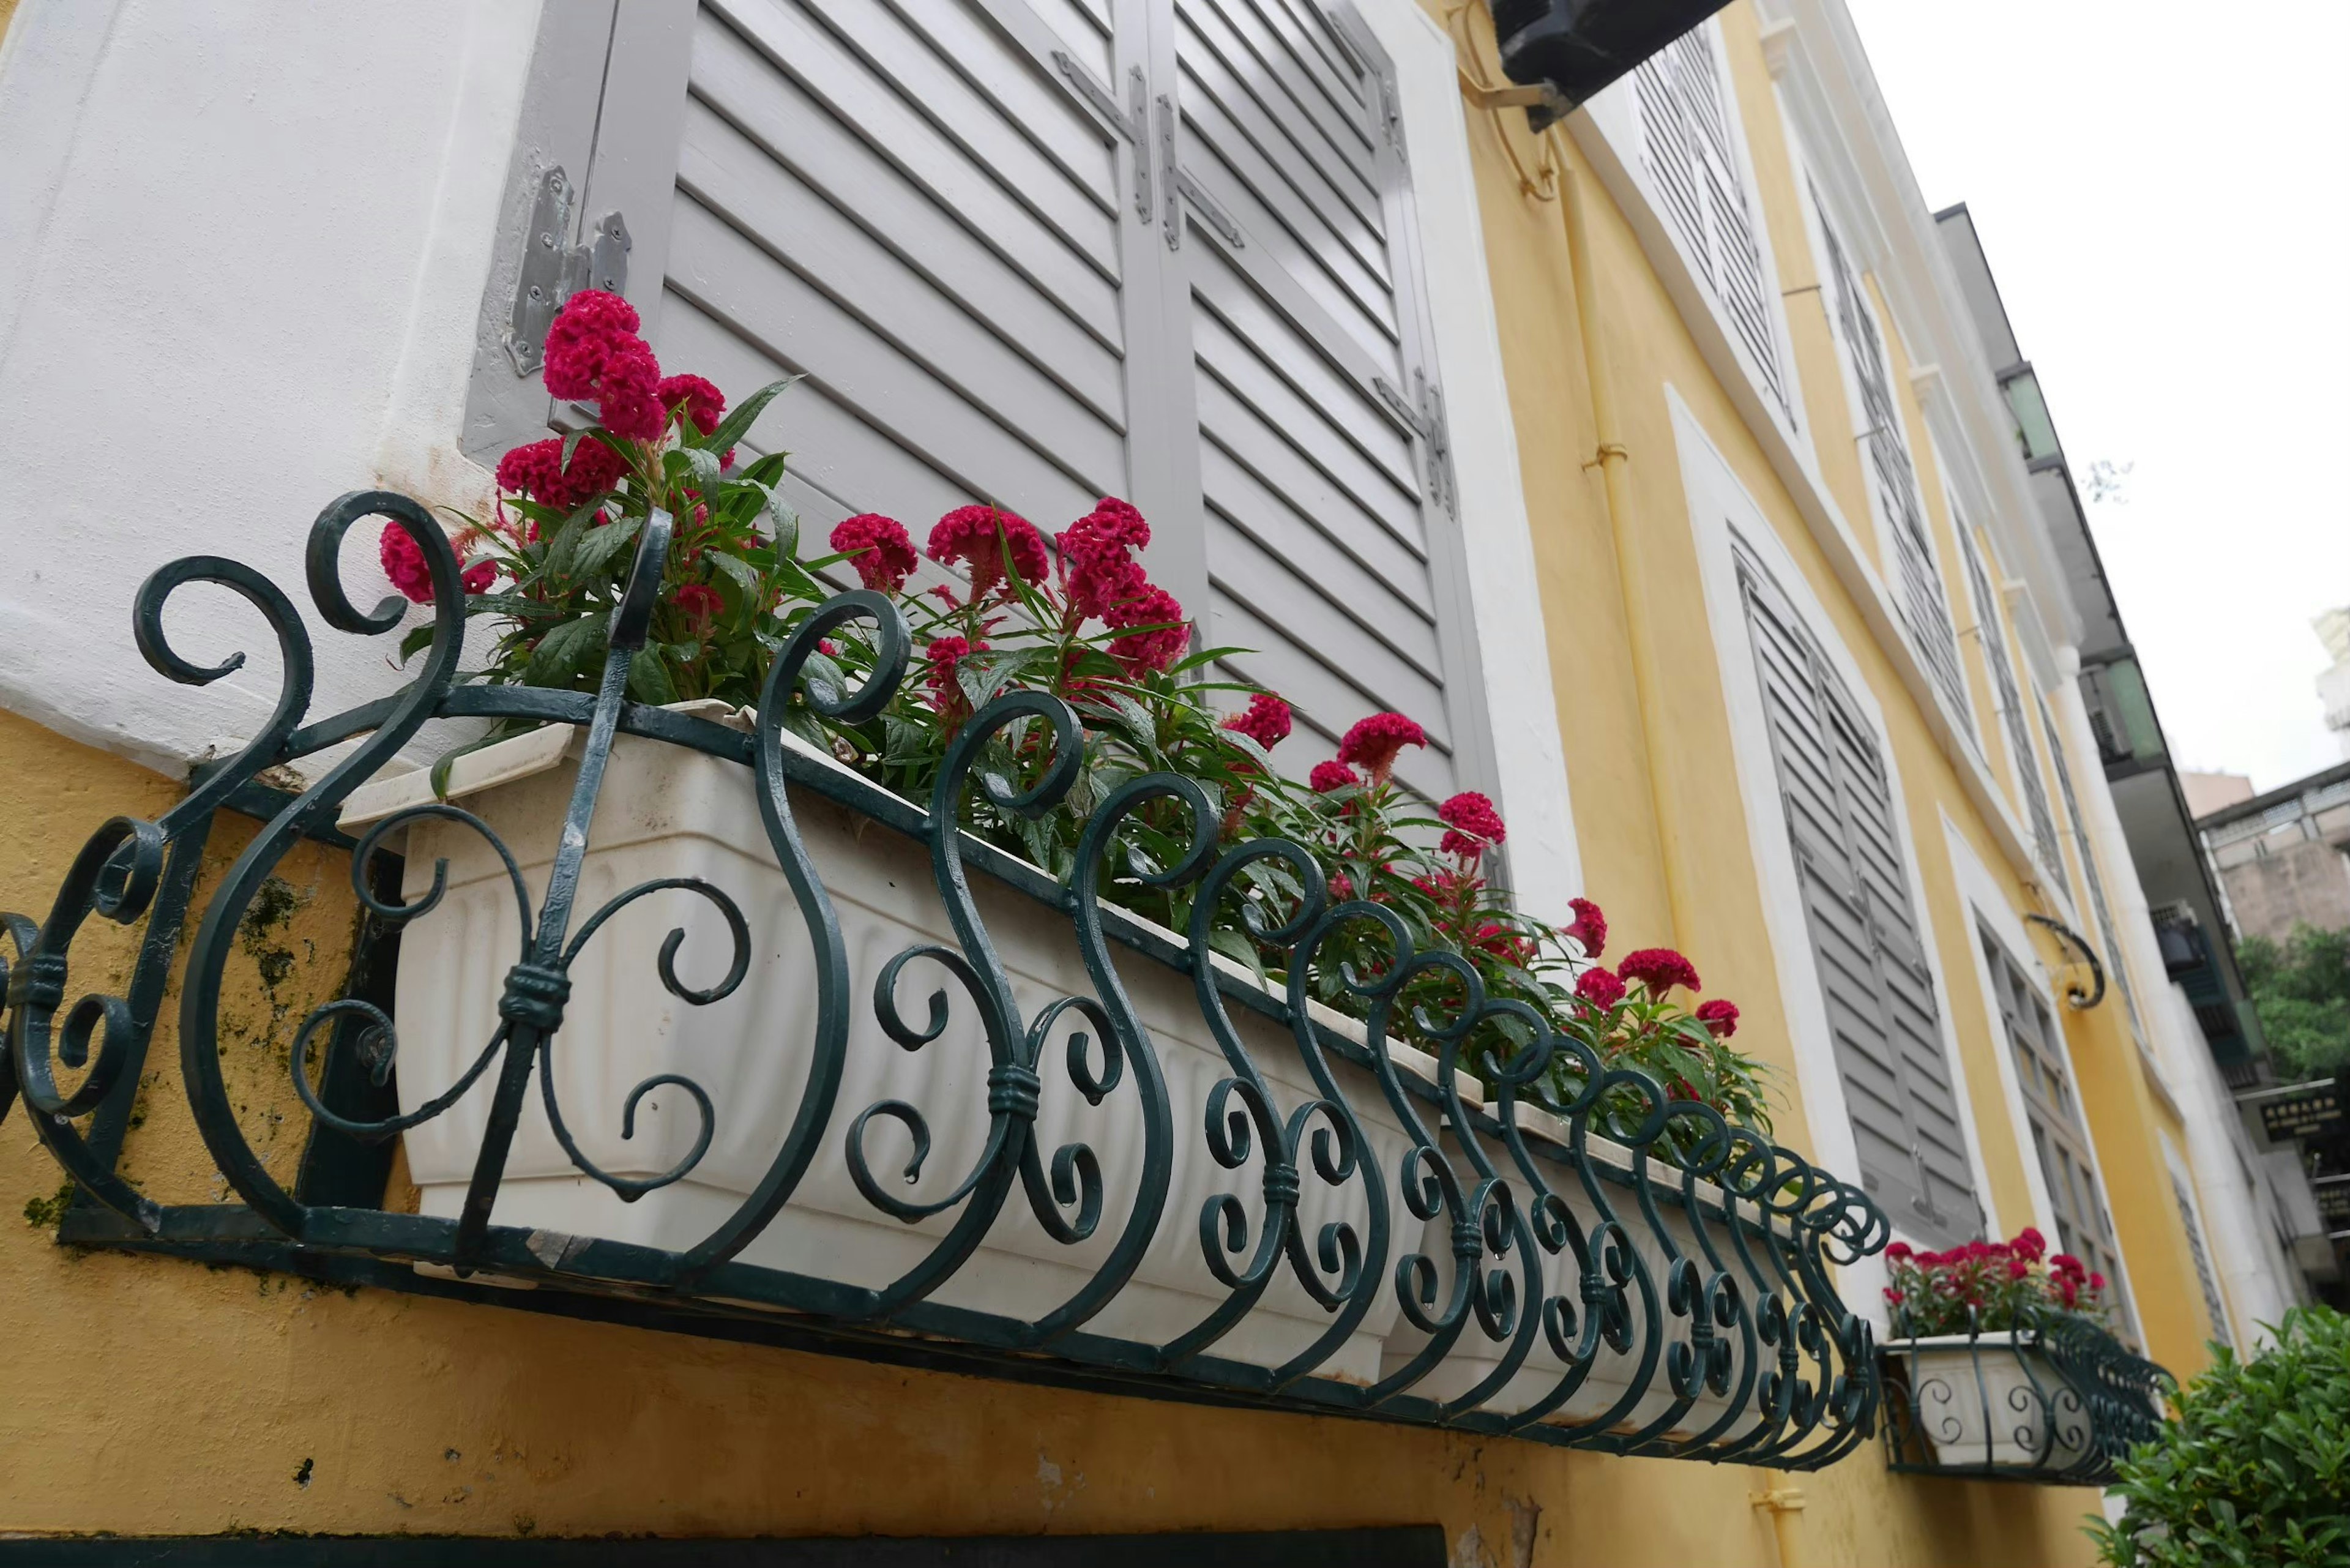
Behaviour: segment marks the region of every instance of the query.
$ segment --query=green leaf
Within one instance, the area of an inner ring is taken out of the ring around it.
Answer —
[[[753,393],[730,411],[710,433],[695,441],[694,445],[720,453],[738,444],[773,398],[804,377],[796,374],[773,382]]]
[[[398,660],[403,664],[419,652],[432,644],[436,628],[434,623],[428,622],[411,628],[401,638],[398,651]]]
[[[1239,931],[1227,928],[1211,929],[1208,940],[1211,948],[1246,965],[1261,983],[1268,982],[1268,976],[1262,954],[1256,945]]]
[[[651,705],[666,705],[679,701],[678,695],[665,663],[651,648],[639,649],[630,659],[627,694],[637,702]]]
[[[739,556],[712,549],[704,553],[703,559],[739,586],[747,602],[757,607],[763,600],[766,585],[756,569]]]
[[[689,445],[675,450],[677,455],[682,456],[687,472],[691,474],[694,488],[707,494],[715,490],[720,483],[722,472],[718,452],[700,447]]]
[[[774,547],[779,556],[788,558],[795,556],[798,551],[802,522],[797,512],[771,486],[764,489],[765,502],[765,515],[769,518],[774,538]]]
[[[572,574],[581,579],[601,579],[610,573],[617,559],[631,546],[641,527],[640,518],[626,516],[587,530],[573,548],[571,561]]]
[[[607,617],[597,613],[558,625],[545,636],[532,654],[522,676],[525,684],[545,687],[565,688],[586,664],[601,654],[607,630]]]
[[[576,552],[599,505],[591,501],[577,508],[567,517],[549,541],[544,566],[546,575],[559,581],[574,576],[573,562]]]

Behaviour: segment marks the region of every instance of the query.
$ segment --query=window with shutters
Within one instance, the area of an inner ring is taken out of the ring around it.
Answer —
[[[1688,257],[1716,299],[1771,399],[1790,420],[1794,411],[1781,348],[1774,296],[1758,234],[1755,202],[1746,182],[1733,131],[1734,100],[1722,71],[1713,23],[1709,21],[1689,31],[1634,69],[1632,88],[1640,124],[1641,162],[1660,207]]]
[[[1439,384],[1417,257],[1409,160],[1388,62],[1350,7],[1291,0],[623,0],[603,78],[572,85],[594,127],[579,213],[621,207],[632,239],[627,289],[663,363],[699,369],[735,393],[793,371],[806,379],[769,408],[744,447],[793,453],[786,486],[814,552],[839,516],[874,510],[922,527],[950,507],[983,499],[1055,529],[1108,494],[1131,499],[1153,524],[1152,576],[1178,594],[1236,674],[1280,691],[1326,743],[1367,713],[1392,708],[1419,720],[1431,740],[1398,774],[1429,797],[1492,784]],[[485,354],[476,377],[515,382],[513,364]],[[1310,741],[1283,749],[1301,768],[1326,753]]]
[[[1815,189],[1812,193],[1825,254],[1832,316],[1851,379],[1871,504],[1894,550],[1895,607],[1911,642],[1961,733],[1972,742],[1975,730],[1943,583],[1938,568],[1916,470],[1894,389],[1887,350],[1862,281]]]
[[[1738,569],[1782,801],[1802,894],[1807,929],[1865,1185],[1901,1231],[1941,1246],[1980,1234],[1981,1216],[1950,1062],[1944,1046],[1935,988],[1920,930],[1888,773],[1878,735],[1772,574],[1740,540]]]
[[[1975,633],[1989,668],[2014,772],[2030,818],[2037,858],[2054,886],[2063,887],[2065,879],[2061,850],[2050,805],[2032,742],[2020,690],[2007,645],[2004,622],[1987,567],[1963,520],[1953,516],[1976,616]]]
[[[2122,995],[2132,1035],[2143,1047],[2145,1037],[2140,1013],[2123,959],[2121,946],[2073,780],[2058,731],[2044,698],[2035,694],[2042,729],[2057,777],[2077,856],[2080,862],[2111,983]]]
[[[2060,1249],[2080,1259],[2090,1270],[2106,1275],[2117,1320],[2127,1323],[2132,1317],[2112,1220],[2098,1179],[2062,1036],[2049,1003],[2002,943],[1986,929],[1979,935],[2026,1110],[2031,1133],[2059,1231]]]
[[[2174,1168],[2170,1172],[2173,1193],[2214,1336],[2232,1349],[2235,1341],[2215,1272],[2212,1267],[2199,1218],[2187,1178]]]

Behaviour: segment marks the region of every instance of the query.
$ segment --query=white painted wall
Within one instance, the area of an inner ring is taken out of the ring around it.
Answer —
[[[0,537],[13,566],[0,590],[0,705],[166,771],[256,725],[277,689],[274,642],[242,602],[205,586],[183,590],[166,624],[183,654],[208,662],[243,647],[247,669],[200,691],[174,686],[145,668],[132,646],[129,609],[137,583],[163,561],[201,550],[238,557],[300,596],[302,542],[317,510],[343,491],[383,484],[434,504],[479,504],[488,478],[455,452],[478,308],[538,12],[537,0],[348,0],[332,6],[184,5],[171,0],[25,0],[0,56]],[[313,620],[320,714],[390,689],[390,637],[359,639]],[[361,605],[388,590],[374,562],[375,530],[362,525],[346,551],[346,583]]]
[[[1548,647],[1516,440],[1502,356],[1453,44],[1415,0],[1357,0],[1357,8],[1393,63],[1413,182],[1424,274],[1459,491],[1468,578],[1509,842],[1513,889],[1526,912],[1564,923],[1572,918],[1566,900],[1584,890],[1549,661],[1527,652]]]

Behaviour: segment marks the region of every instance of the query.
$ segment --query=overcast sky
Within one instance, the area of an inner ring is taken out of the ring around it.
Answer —
[[[1847,0],[1927,201],[1934,209],[1969,203],[2022,346],[2038,372],[2077,480],[2098,460],[2131,464],[2123,503],[2091,505],[2092,525],[2179,767],[2245,773],[2265,790],[2340,760],[2312,684],[2327,661],[2310,619],[2350,601],[2350,0]]]

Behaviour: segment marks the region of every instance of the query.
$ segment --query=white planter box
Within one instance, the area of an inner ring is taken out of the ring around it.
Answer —
[[[2090,1454],[2092,1431],[2088,1410],[2081,1397],[2057,1372],[2032,1334],[2013,1339],[2003,1334],[1985,1334],[1978,1343],[1960,1334],[1896,1342],[1887,1347],[1907,1365],[1914,1424],[1939,1464],[1955,1467],[1985,1465],[2064,1470],[2082,1462]]]
[[[1638,1286],[1627,1289],[1636,1335],[1629,1354],[1620,1355],[1601,1344],[1596,1365],[1569,1399],[1543,1418],[1548,1424],[1583,1426],[1614,1408],[1630,1386],[1643,1353]],[[1413,1390],[1437,1400],[1457,1399],[1496,1372],[1513,1339],[1494,1343],[1473,1318],[1447,1355]],[[1666,1305],[1668,1260],[1628,1184],[1609,1190],[1609,1202],[1655,1284],[1665,1345],[1689,1343],[1690,1322],[1671,1315]],[[1538,1324],[1532,1349],[1514,1375],[1479,1408],[1513,1415],[1552,1395],[1568,1369]],[[1609,1428],[1617,1433],[1643,1430],[1677,1403],[1663,1356],[1663,1351],[1644,1396]],[[1555,1254],[1540,1252],[1545,1297],[1561,1293],[1576,1308],[1578,1334],[1584,1329],[1578,1263],[1571,1246]],[[1728,1397],[1703,1390],[1662,1437],[1681,1440],[1711,1428],[1731,1407]],[[1711,1271],[1679,1205],[1678,1186],[1656,1195],[1659,1214],[1679,1250],[1709,1275]],[[1455,1271],[1451,1252],[1449,1215],[1426,1223],[1419,1248],[1438,1263],[1440,1303],[1449,1299]],[[1600,1218],[1569,1166],[1558,1165],[1549,1179],[1589,1237]],[[1519,1176],[1506,1146],[1479,1135],[1488,1162],[1508,1181],[1521,1214],[1532,1214],[1533,1190]],[[1399,1313],[1387,1346],[1383,1373],[1393,1373],[1426,1345],[1429,1338]],[[1555,1130],[1549,1141],[1563,1149],[1568,1147],[1568,1127],[1541,1110],[1520,1107],[1517,1123],[1532,1140],[1544,1128]],[[1632,1152],[1595,1134],[1586,1143],[1595,1165],[1631,1170]],[[1503,1261],[1485,1260],[1488,1272],[1505,1263],[1515,1280],[1521,1312],[1526,1309],[1522,1258],[1513,1250]],[[1447,1142],[1466,1185],[1476,1178],[1448,1130]],[[1651,1159],[1651,1176],[1678,1181],[1678,1174]],[[1721,1436],[1737,1437],[1752,1424],[1742,1416]],[[1742,1299],[1752,1304],[1751,1281],[1738,1279]],[[1730,1389],[1734,1394],[1742,1368],[1733,1359]],[[1717,1189],[1701,1182],[1700,1192],[1719,1201]],[[1715,1242],[1728,1259],[1726,1241],[1717,1233]]]
[[[717,1228],[764,1176],[798,1104],[815,1027],[815,965],[806,929],[757,817],[749,770],[677,746],[622,736],[610,753],[571,929],[619,892],[651,877],[699,876],[733,896],[754,932],[751,974],[732,996],[704,1008],[684,1003],[659,983],[655,957],[669,930],[686,930],[676,965],[684,984],[711,985],[733,957],[723,919],[703,898],[671,890],[646,897],[610,920],[574,963],[572,995],[553,1049],[555,1085],[567,1127],[588,1156],[612,1174],[642,1178],[666,1171],[691,1147],[699,1115],[690,1096],[666,1086],[646,1096],[632,1140],[619,1137],[622,1106],[634,1085],[661,1072],[689,1075],[711,1096],[718,1119],[711,1148],[688,1178],[629,1204],[574,1168],[556,1143],[533,1082],[494,1212],[495,1222],[684,1250]],[[900,1012],[921,1025],[932,990],[946,990],[951,1014],[943,1034],[918,1052],[899,1049],[875,1020],[871,987],[886,962],[916,943],[955,945],[922,846],[797,787],[792,807],[809,852],[832,895],[849,952],[851,1024],[842,1082],[823,1144],[791,1201],[741,1260],[868,1287],[886,1286],[921,1262],[962,1210],[908,1225],[874,1208],[853,1186],[843,1150],[848,1125],[869,1105],[896,1098],[922,1110],[934,1142],[909,1200],[931,1201],[958,1186],[984,1146],[988,1053],[974,1005],[942,969],[917,960],[899,978]],[[429,818],[408,827],[405,898],[429,888],[436,858],[449,862],[442,906],[403,929],[396,999],[400,1103],[409,1111],[454,1083],[494,1030],[501,981],[520,950],[513,893],[497,856],[463,825]],[[1115,947],[1123,980],[1157,1050],[1171,1104],[1174,1167],[1166,1207],[1139,1272],[1089,1326],[1124,1338],[1163,1343],[1191,1328],[1229,1296],[1201,1259],[1200,1211],[1212,1194],[1232,1192],[1260,1216],[1263,1147],[1237,1172],[1215,1165],[1201,1141],[1205,1100],[1229,1069],[1200,1014],[1188,977]],[[1089,1143],[1104,1170],[1104,1216],[1093,1238],[1065,1247],[1039,1227],[1016,1183],[982,1248],[931,1299],[1035,1321],[1081,1290],[1114,1246],[1138,1190],[1145,1150],[1132,1075],[1098,1107],[1087,1106],[1062,1067],[1066,1026],[1045,1048],[1037,1137],[1045,1161],[1066,1142]],[[539,898],[576,774],[576,742],[560,731],[526,735],[461,759],[451,789],[502,836]],[[1026,1017],[1062,995],[1093,994],[1068,919],[974,873],[974,897]],[[493,1073],[442,1115],[404,1135],[409,1168],[427,1215],[457,1215],[486,1123]],[[1272,1366],[1307,1348],[1331,1321],[1281,1265],[1274,1285],[1211,1353]],[[1395,1183],[1408,1140],[1369,1072],[1333,1063],[1372,1146],[1366,1153],[1406,1239],[1413,1223]],[[1288,1031],[1233,1002],[1230,1013],[1284,1113],[1315,1092]],[[1348,1343],[1322,1370],[1347,1380],[1373,1381],[1399,1309],[1385,1287]],[[1333,1219],[1368,1231],[1361,1179],[1333,1189],[1305,1162],[1300,1213],[1309,1240]],[[431,798],[421,774],[373,782],[347,805],[347,826]],[[870,1167],[886,1180],[903,1168],[912,1142],[897,1122],[876,1116],[866,1132]],[[1399,1047],[1399,1064],[1430,1077],[1429,1058]],[[1362,1038],[1358,1027],[1317,1005],[1317,1016]]]

